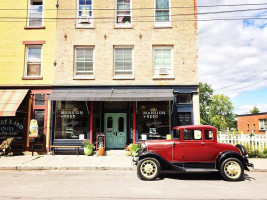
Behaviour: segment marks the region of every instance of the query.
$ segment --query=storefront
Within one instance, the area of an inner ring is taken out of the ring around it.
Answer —
[[[124,149],[126,144],[138,142],[139,140],[144,139],[144,134],[147,139],[166,139],[166,135],[171,133],[171,127],[183,124],[179,120],[179,115],[178,108],[181,107],[177,102],[177,97],[182,90],[186,95],[189,90],[192,98],[194,92],[198,91],[196,87],[186,89],[174,87],[116,87],[104,86],[102,87],[77,87],[73,88],[67,87],[59,87],[55,88],[49,98],[52,103],[52,114],[51,126],[50,145],[75,145],[80,144],[85,138],[93,142],[96,140],[96,134],[99,132],[106,132],[106,147],[109,149]],[[192,99],[190,103],[186,103],[187,108],[182,111],[193,113]],[[193,123],[191,118],[189,124]]]
[[[46,145],[47,129],[47,122],[51,120],[48,117],[48,109],[49,105],[47,99],[48,95],[53,91],[50,89],[38,89],[40,90],[32,89],[6,89],[4,90],[0,90],[0,143],[4,140],[8,138],[13,137],[14,141],[11,147],[13,152],[17,152],[30,151],[31,147],[29,140],[29,127],[31,119],[36,119],[39,127],[38,132],[38,137],[35,142],[34,146],[36,151],[42,152],[48,150],[48,145]]]

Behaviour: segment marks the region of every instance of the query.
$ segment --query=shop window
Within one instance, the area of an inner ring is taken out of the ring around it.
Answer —
[[[77,26],[84,27],[93,27],[93,0],[77,0]]]
[[[30,27],[39,27],[43,26],[43,0],[30,0],[29,2],[28,17],[28,24],[26,24]]]
[[[173,61],[172,51],[172,47],[168,47],[164,46],[160,47],[159,46],[153,48],[153,52],[154,68],[154,78],[168,78],[173,77]]]
[[[201,140],[202,138],[202,134],[201,130],[188,130],[184,129],[183,134],[183,140]]]
[[[43,110],[34,110],[34,119],[36,119],[38,124],[38,133],[39,137],[38,142],[41,142],[42,144],[44,137],[43,139],[44,135],[44,117],[45,111]]]
[[[124,118],[123,117],[119,117],[118,128],[119,133],[120,132],[124,132]]]
[[[24,122],[25,122],[25,118],[21,117],[0,117],[0,141],[4,140],[10,137],[14,137],[15,141],[19,141],[22,142],[24,138],[24,133],[26,129]]]
[[[267,127],[266,129],[267,125],[267,120],[265,119],[259,119],[259,129],[260,131],[264,131],[267,130]]]
[[[34,105],[37,106],[45,106],[45,94],[35,94],[35,98]]]
[[[117,4],[116,17],[116,26],[119,27],[127,27],[131,26],[131,0],[117,0]]]
[[[94,54],[94,48],[90,47],[76,47],[75,50],[75,77],[89,77],[94,75],[94,57],[93,52]]]
[[[170,106],[169,102],[141,102],[137,104],[138,114],[138,131],[140,138],[142,133],[143,134],[147,135],[148,140],[149,139],[166,139],[166,135],[171,133],[170,132]]]
[[[190,93],[179,93],[177,96],[177,103],[180,104],[192,104],[192,94]]]
[[[57,139],[72,139],[76,140],[81,139],[86,139],[87,137],[88,126],[89,120],[89,109],[88,111],[89,106],[88,106],[87,102],[82,102],[74,101],[76,102],[71,101],[67,102],[61,101],[57,101],[56,104],[55,125],[54,138]]]
[[[27,77],[40,77],[41,75],[42,55],[42,46],[35,45],[33,46],[26,46],[26,61],[25,72],[24,76]]]
[[[171,25],[170,20],[170,0],[155,0],[156,7],[155,12],[155,26],[169,26]]]
[[[179,126],[186,125],[192,125],[192,120],[191,113],[179,113],[177,114],[178,116],[177,115],[178,124]]]
[[[116,47],[114,50],[115,57],[114,64],[114,77],[117,78],[132,78],[133,76],[133,48],[121,47]]]
[[[205,130],[204,135],[205,133],[205,140],[213,140],[213,131],[209,130]]]

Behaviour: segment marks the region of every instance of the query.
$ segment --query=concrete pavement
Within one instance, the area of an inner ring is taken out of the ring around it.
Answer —
[[[0,170],[134,170],[136,169],[132,162],[132,156],[125,156],[126,151],[110,151],[107,156],[92,156],[78,155],[80,156],[72,155],[54,155],[56,156],[48,155],[33,155],[35,156],[28,155],[0,156]],[[251,163],[253,163],[255,167],[252,171],[256,171],[267,172],[267,159],[249,159]]]

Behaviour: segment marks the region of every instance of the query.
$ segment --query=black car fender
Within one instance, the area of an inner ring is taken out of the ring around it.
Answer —
[[[154,152],[146,151],[147,152],[143,152],[138,155],[138,162],[145,158],[150,157],[157,159],[161,165],[161,166],[163,170],[166,169],[172,169],[180,171],[184,171],[184,172],[186,171],[182,168],[178,166],[176,166],[171,163],[163,157],[160,155]]]
[[[223,152],[217,157],[216,162],[216,168],[219,170],[222,163],[222,162],[228,158],[235,158],[239,159],[242,163],[244,167],[244,169],[248,170],[249,172],[248,165],[247,167],[248,163],[248,162],[247,158],[242,157],[239,153],[232,151],[227,151]]]

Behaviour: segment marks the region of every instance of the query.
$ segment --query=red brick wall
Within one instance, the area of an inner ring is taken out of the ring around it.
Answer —
[[[248,134],[252,133],[253,129],[255,134],[264,134],[266,130],[265,131],[259,130],[259,119],[267,119],[267,114],[265,113],[263,114],[253,115],[239,116],[237,117],[237,121],[238,129],[239,131],[243,131],[244,134]],[[249,131],[248,128],[248,124],[249,126]],[[255,127],[254,129],[254,125],[255,123]]]

